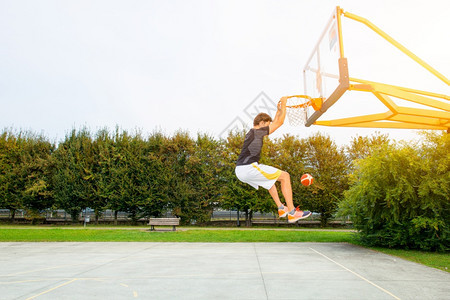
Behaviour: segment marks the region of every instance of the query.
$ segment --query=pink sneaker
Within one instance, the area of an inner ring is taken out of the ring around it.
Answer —
[[[312,214],[311,213],[310,211],[302,211],[297,208],[294,214],[288,214],[288,222],[290,223],[294,223],[301,219],[303,219],[308,217]]]

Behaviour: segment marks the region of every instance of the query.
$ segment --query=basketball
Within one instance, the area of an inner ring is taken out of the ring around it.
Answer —
[[[302,175],[301,179],[301,183],[305,186],[308,186],[312,184],[314,180],[314,179],[310,174],[306,173],[307,174]]]

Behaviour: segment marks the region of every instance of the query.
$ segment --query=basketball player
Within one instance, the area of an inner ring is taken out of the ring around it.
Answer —
[[[294,208],[292,196],[292,190],[290,177],[289,173],[267,165],[259,164],[259,162],[264,136],[271,134],[283,124],[286,116],[286,107],[287,97],[282,97],[278,105],[278,109],[273,120],[267,113],[259,113],[255,118],[253,124],[253,128],[246,134],[244,144],[236,164],[235,173],[239,180],[248,184],[257,189],[261,186],[269,191],[278,208],[279,217],[288,217],[288,223],[294,223],[301,219],[309,217],[312,213],[309,211],[302,211]],[[281,182],[281,188],[286,204],[281,203],[275,183],[277,181]]]

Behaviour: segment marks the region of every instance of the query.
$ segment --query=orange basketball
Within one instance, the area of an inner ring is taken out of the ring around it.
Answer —
[[[308,186],[312,184],[314,180],[314,179],[310,174],[306,173],[307,174],[302,175],[301,179],[301,183],[305,186]]]

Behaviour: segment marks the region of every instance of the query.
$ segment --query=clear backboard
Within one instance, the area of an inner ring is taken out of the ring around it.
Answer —
[[[317,111],[310,106],[304,106],[302,113],[305,126],[315,125],[349,127],[385,128],[426,129],[446,130],[450,133],[450,95],[441,94],[356,78],[349,76],[347,60],[344,56],[341,16],[345,17],[365,25],[385,41],[392,45],[450,87],[450,80],[433,68],[368,20],[348,12],[344,12],[340,7],[336,7],[329,19],[303,69],[304,94],[300,97],[317,98],[323,102],[322,107],[316,106]],[[347,114],[343,118],[323,120],[322,115],[343,96],[347,90],[372,94],[379,104],[387,110],[379,112],[371,110],[352,116],[348,114],[352,108],[342,110]]]
[[[349,84],[347,62],[343,55],[343,48],[339,7],[337,7],[328,21],[303,70],[304,90],[304,94],[314,98],[323,98],[323,103],[322,108],[316,112],[312,107],[309,107],[306,113],[306,121],[305,126],[309,127],[332,105],[343,95],[348,88]]]

